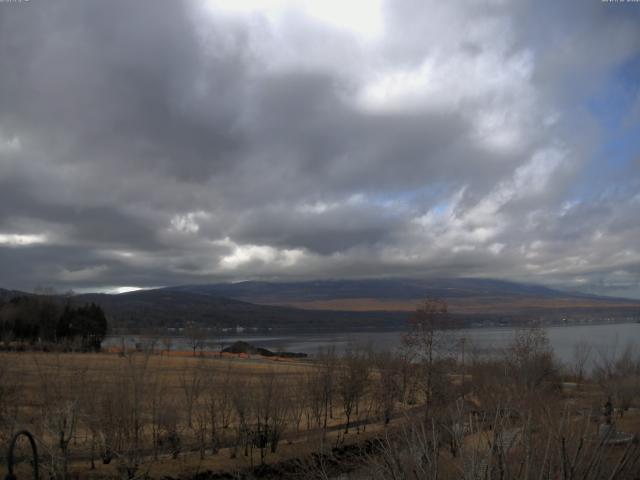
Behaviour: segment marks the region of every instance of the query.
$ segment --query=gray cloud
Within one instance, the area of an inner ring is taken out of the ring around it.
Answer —
[[[636,6],[577,2],[381,2],[377,20],[374,1],[355,15],[329,1],[318,3],[275,2],[268,11],[257,1],[252,11],[235,11],[234,2],[178,1],[33,1],[0,5],[0,286],[30,289],[39,284],[78,288],[161,285],[254,278],[299,278],[390,275],[491,276],[559,285],[590,291],[640,296],[639,203],[640,173],[637,143],[621,147],[628,160],[615,162],[602,153],[616,139],[607,123],[616,112],[593,110],[590,99],[621,87],[617,73],[640,55]],[[625,132],[638,130],[637,93],[623,113]]]

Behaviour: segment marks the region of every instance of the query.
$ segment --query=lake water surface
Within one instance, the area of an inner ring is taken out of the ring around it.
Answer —
[[[335,347],[337,352],[342,352],[349,344],[368,345],[379,351],[397,349],[401,344],[405,331],[389,331],[383,332],[315,333],[291,333],[270,335],[250,334],[237,334],[208,340],[207,349],[219,350],[221,345],[226,346],[238,340],[248,342],[256,346],[274,350],[306,353],[313,356],[321,349]],[[618,324],[575,325],[546,327],[546,331],[551,344],[558,358],[564,362],[572,362],[576,343],[585,342],[592,347],[592,360],[601,354],[610,354],[615,351],[620,352],[628,345],[640,348],[640,323],[622,323]],[[470,353],[474,350],[484,353],[498,352],[512,341],[517,330],[511,327],[475,328],[457,330],[454,335],[466,339],[466,349]],[[172,340],[172,349],[189,349],[188,340],[177,337]],[[112,336],[105,339],[104,346],[120,346],[123,337]],[[139,342],[145,342],[141,336],[126,336],[125,341],[128,347],[132,347]]]

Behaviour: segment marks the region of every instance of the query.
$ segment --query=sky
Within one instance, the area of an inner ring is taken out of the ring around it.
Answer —
[[[401,0],[73,0],[0,1],[0,287],[27,290],[42,286],[81,291],[121,291],[133,288],[228,281],[390,277],[482,277],[536,283],[586,292],[640,298],[640,2],[513,0],[461,1]]]

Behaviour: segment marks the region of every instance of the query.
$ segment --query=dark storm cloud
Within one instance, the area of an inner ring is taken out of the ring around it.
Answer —
[[[316,12],[312,3],[283,2],[267,10],[258,1],[252,11],[237,12],[235,2],[177,1],[33,1],[0,5],[0,286],[29,289],[38,284],[83,288],[160,285],[251,278],[305,278],[329,276],[454,275],[494,276],[640,294],[637,208],[640,179],[637,149],[623,168],[607,169],[607,159],[597,156],[611,135],[588,103],[592,95],[608,90],[616,71],[640,53],[636,11],[597,4],[542,2],[384,2],[379,9],[381,28],[362,33],[361,24],[375,10],[375,3],[345,20],[345,8],[326,0]],[[631,102],[624,128],[634,129],[638,110]]]
[[[463,134],[468,130],[466,119],[454,112],[420,113],[386,113],[370,114],[359,111],[348,103],[349,87],[340,85],[337,78],[316,74],[287,73],[276,77],[268,77],[255,91],[254,116],[251,123],[252,139],[259,150],[254,153],[266,162],[269,169],[282,169],[287,174],[296,176],[300,183],[289,184],[281,192],[270,190],[268,195],[291,192],[298,198],[308,192],[346,194],[359,190],[382,191],[402,191],[424,185],[426,179],[441,178],[446,175],[464,178],[480,167],[469,166],[463,171],[466,154],[482,155],[480,151],[471,152],[464,142]]]
[[[355,246],[370,246],[388,241],[393,232],[402,227],[403,220],[401,215],[390,216],[353,201],[351,205],[344,206],[316,204],[294,210],[283,205],[257,211],[251,211],[240,217],[230,232],[232,237],[240,242],[289,248],[295,248],[303,245],[312,252],[324,255],[343,251]]]

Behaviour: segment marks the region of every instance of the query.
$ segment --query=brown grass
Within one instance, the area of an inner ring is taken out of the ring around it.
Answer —
[[[86,389],[116,387],[120,373],[126,371],[128,358],[117,353],[71,353],[59,354],[36,352],[8,353],[0,351],[0,364],[4,366],[6,378],[10,380],[20,402],[19,415],[21,419],[20,428],[26,428],[36,433],[44,443],[55,446],[56,440],[52,432],[47,433],[38,423],[43,403],[47,401],[42,390],[43,376],[53,380],[62,386],[62,395],[72,394],[64,391],[67,384],[77,388],[76,377],[87,378]],[[172,352],[148,356],[147,375],[161,377],[164,387],[164,404],[180,407],[183,397],[181,378],[190,370],[204,368],[208,373],[217,372],[222,376],[230,370],[234,379],[242,379],[251,384],[257,384],[262,375],[275,372],[287,384],[299,381],[306,372],[317,367],[314,363],[297,360],[241,355],[209,353],[193,357],[192,352]],[[195,439],[183,423],[184,446],[183,451],[175,460],[165,453],[156,461],[144,461],[141,469],[149,469],[150,476],[157,478],[167,475],[186,476],[205,470],[236,472],[259,464],[259,455],[254,452],[253,458],[244,456],[240,451],[233,459],[232,448],[223,448],[215,455],[207,454],[204,459],[200,459],[199,453],[192,450]],[[270,453],[265,461],[270,463],[301,456],[316,450],[321,440],[327,445],[359,441],[381,428],[381,425],[367,425],[366,432],[353,428],[351,434],[344,436],[341,427],[327,433],[323,440],[321,433],[315,425],[307,432],[304,419],[299,433],[287,430],[276,454]],[[85,423],[80,422],[73,441],[70,471],[82,477],[118,477],[117,460],[106,466],[96,458],[96,470],[90,470],[88,439],[89,431]],[[345,421],[337,404],[332,418],[328,423],[328,427],[337,427]],[[4,477],[6,470],[0,464],[0,478]],[[6,440],[8,432],[0,432]],[[145,442],[151,441],[146,434]]]
[[[626,309],[636,312],[639,305],[620,302],[615,300],[607,301],[600,300],[596,301],[578,298],[561,298],[547,299],[532,297],[513,298],[495,297],[487,297],[477,298],[447,298],[449,311],[456,314],[509,313],[520,312],[530,310],[583,309]],[[372,311],[414,312],[424,299],[387,299],[365,298],[344,298],[340,299],[288,302],[286,306],[312,310]]]

